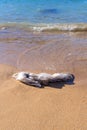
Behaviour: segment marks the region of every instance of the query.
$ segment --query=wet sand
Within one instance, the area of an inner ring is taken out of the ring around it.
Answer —
[[[86,32],[76,33],[71,32],[69,33],[29,33],[28,31],[16,32],[10,33],[11,29],[9,30],[4,30],[9,33],[1,33],[0,38],[0,130],[86,130],[87,128],[87,72],[87,34]],[[19,71],[23,71],[25,70],[31,72],[46,72],[50,73],[61,72],[69,72],[74,74],[75,78],[74,83],[70,84],[61,83],[50,85],[52,86],[46,86],[42,89],[34,87],[29,86],[19,82],[11,78],[12,74]]]

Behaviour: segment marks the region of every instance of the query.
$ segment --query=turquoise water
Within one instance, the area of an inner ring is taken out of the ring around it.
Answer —
[[[63,1],[57,0],[0,0],[0,23],[15,22],[35,23],[86,23],[87,21],[87,0],[61,0]]]

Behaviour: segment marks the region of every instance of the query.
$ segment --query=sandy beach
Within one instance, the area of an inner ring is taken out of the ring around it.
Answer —
[[[87,130],[87,0],[0,0],[0,130]],[[24,71],[31,73],[47,73],[51,74],[58,73],[69,73],[75,76],[74,81],[61,82],[51,83],[47,86],[40,88],[33,86],[27,85],[12,78],[12,74]]]
[[[46,129],[49,130],[61,129],[64,130],[86,130],[87,128],[87,108],[86,110],[87,104],[87,81],[86,79],[79,81],[75,81],[75,85],[64,85],[60,83],[59,84],[59,88],[52,87],[46,86],[47,87],[41,89],[25,85],[11,78],[12,74],[17,71],[16,68],[6,65],[0,65],[0,114],[0,130],[37,130],[35,129],[42,130]]]
[[[87,128],[87,72],[87,57],[86,53],[87,49],[87,44],[85,40],[87,35],[83,35],[86,33],[79,33],[73,34],[75,33],[65,34],[43,34],[44,35],[38,34],[33,34],[23,39],[18,36],[18,35],[13,37],[9,34],[9,38],[5,37],[0,37],[0,49],[1,47],[0,56],[0,112],[0,130],[86,130]],[[75,75],[75,79],[73,84],[68,84],[62,83],[54,84],[51,86],[46,86],[42,89],[26,85],[17,81],[11,77],[13,73],[25,70],[32,72],[46,72],[50,73],[61,72],[70,72]],[[24,44],[24,42],[29,42],[32,44]],[[20,55],[21,51],[23,53]],[[80,41],[77,40],[80,39]]]

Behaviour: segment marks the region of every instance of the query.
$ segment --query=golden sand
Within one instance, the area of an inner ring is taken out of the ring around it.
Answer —
[[[21,83],[11,78],[12,74],[18,71],[16,68],[6,65],[0,65],[0,130],[86,130],[87,128],[87,81],[85,78],[81,80],[77,79],[74,81],[75,83],[74,85],[60,84],[59,82],[59,88],[58,88],[47,86],[41,89],[39,88],[29,86]]]
[[[0,36],[0,130],[87,130],[87,32],[75,33],[71,32],[65,33],[31,33],[28,31],[19,30],[18,33],[13,32],[11,33],[8,27],[7,33],[1,33]],[[54,73],[63,72],[69,72],[75,75],[75,79],[73,84],[69,84],[61,83],[53,84],[50,86],[46,86],[43,88],[38,88],[31,86],[29,86],[17,81],[11,77],[15,73],[24,70],[37,73],[40,72]]]

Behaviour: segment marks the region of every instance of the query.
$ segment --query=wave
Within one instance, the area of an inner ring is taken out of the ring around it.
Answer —
[[[58,24],[60,23],[56,24],[39,24],[25,23],[9,23],[11,22],[7,23],[0,24],[0,30],[4,30],[11,27],[15,27],[19,28],[24,29],[24,28],[29,30],[32,31],[36,32],[34,31],[39,32],[52,32],[57,31],[55,32],[64,31],[71,31],[75,32],[80,31],[87,31],[87,23],[73,23],[69,24],[71,23],[67,24],[69,23],[63,24]]]
[[[36,31],[42,31],[40,32],[47,31],[87,31],[87,24],[48,24],[44,25],[40,26],[41,25],[33,27],[33,30]]]

